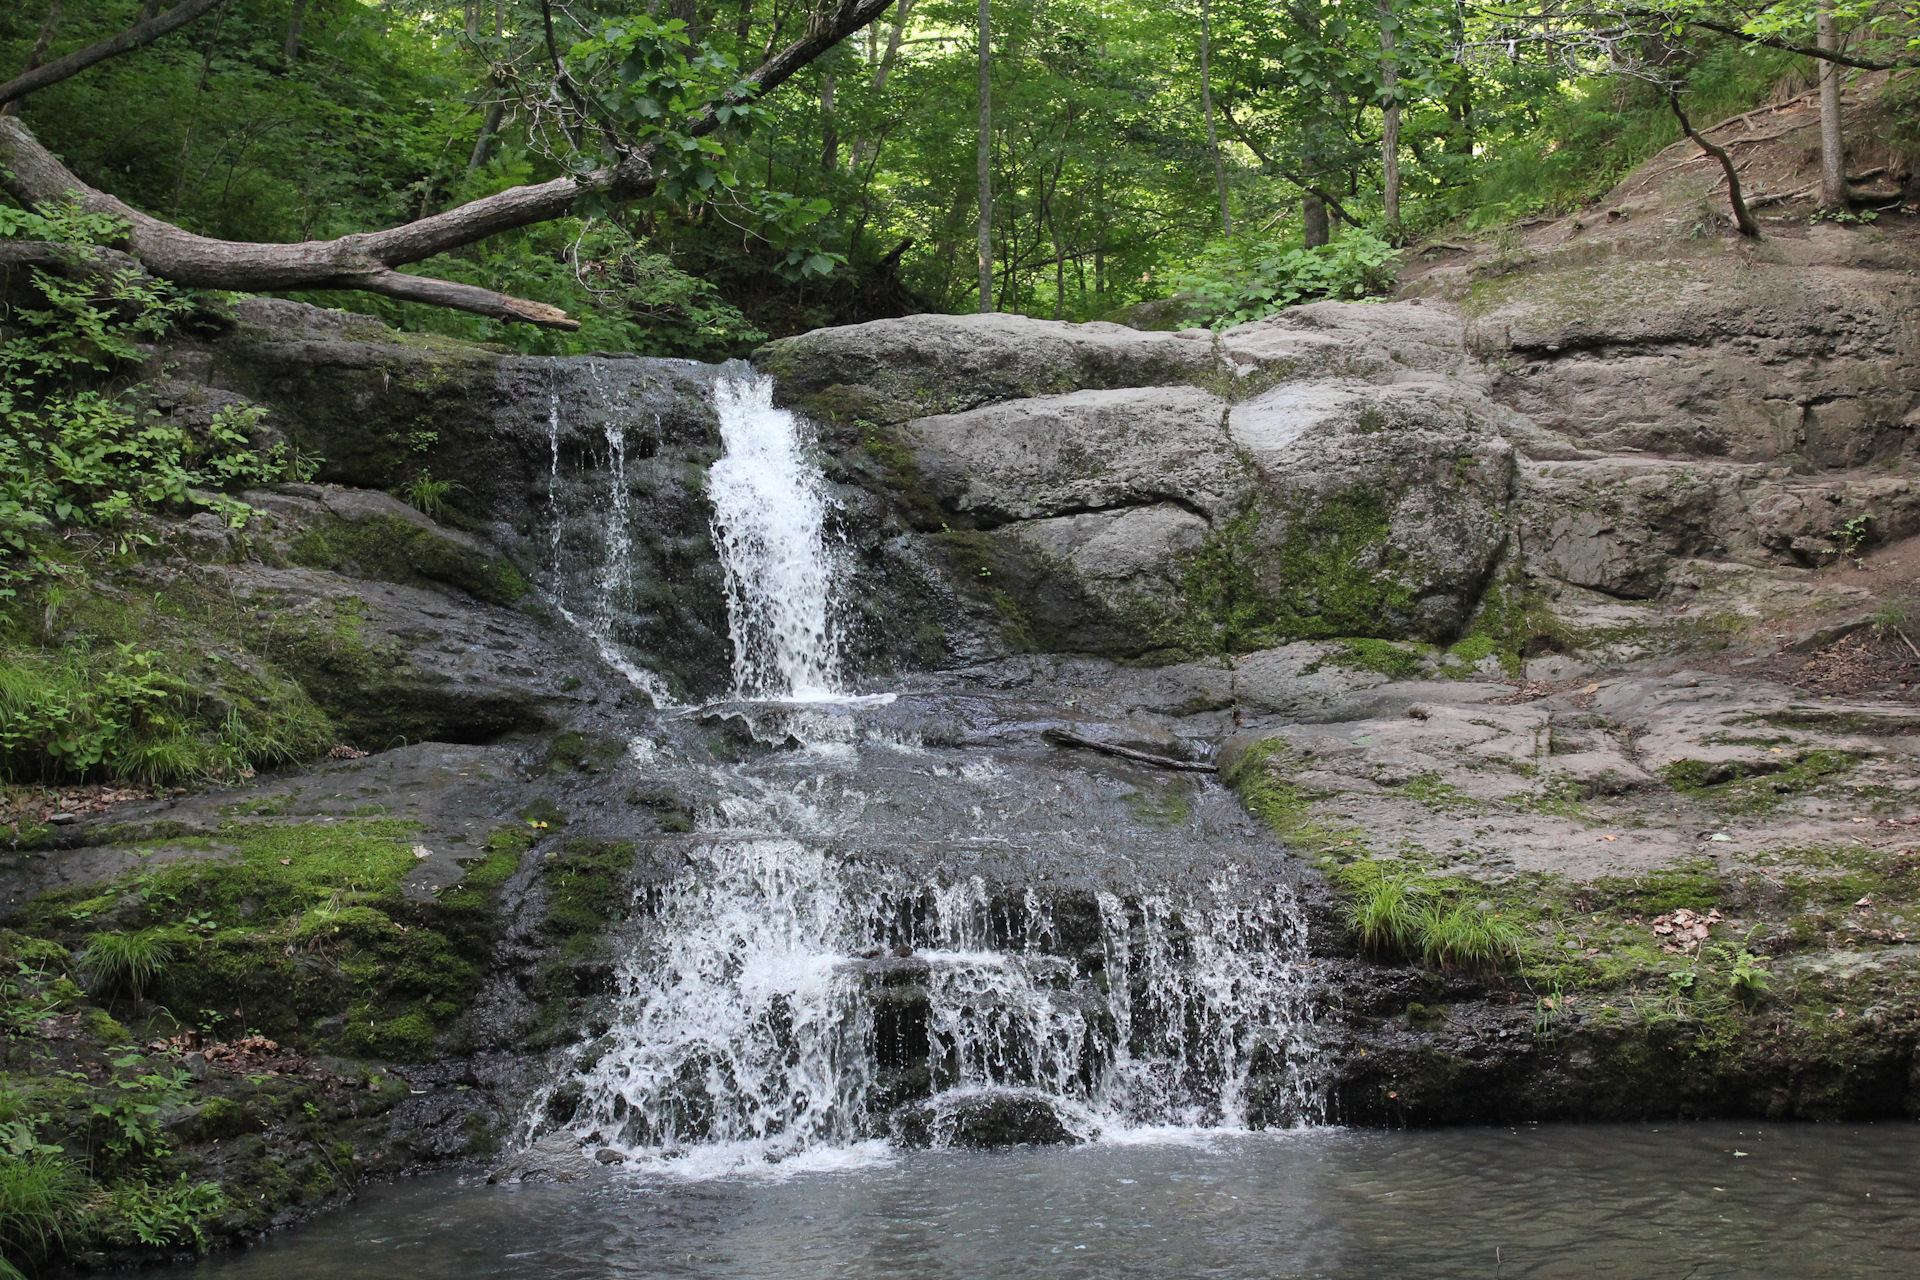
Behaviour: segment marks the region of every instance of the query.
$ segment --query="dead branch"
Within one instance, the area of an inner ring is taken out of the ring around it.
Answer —
[[[1216,764],[1181,760],[1090,739],[1064,729],[1049,729],[1042,734],[1043,738],[1053,745],[1061,747],[1077,747],[1174,771],[1218,773]]]

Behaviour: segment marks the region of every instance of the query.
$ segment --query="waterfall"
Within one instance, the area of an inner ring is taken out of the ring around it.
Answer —
[[[771,377],[721,377],[713,392],[725,452],[708,473],[714,539],[723,566],[737,696],[804,701],[835,697],[840,693],[831,596],[837,548],[830,546],[825,525],[829,500],[818,471],[805,456],[801,424],[793,413],[773,407]]]
[[[722,564],[735,693],[750,705],[729,709],[768,750],[718,764],[701,729],[724,716],[679,714],[634,741],[628,768],[702,796],[694,831],[669,838],[678,875],[640,890],[606,1025],[528,1112],[531,1131],[555,1124],[601,1161],[698,1175],[841,1164],[896,1142],[946,1144],[991,1125],[1039,1124],[1038,1140],[1109,1140],[1143,1133],[1317,1124],[1325,1115],[1314,1059],[1319,1039],[1304,916],[1286,880],[1237,856],[1192,879],[1193,860],[1164,857],[1167,830],[1128,825],[1127,787],[1081,763],[1043,762],[1018,750],[929,745],[881,711],[890,697],[846,697],[837,669],[834,596],[846,569],[826,527],[830,498],[799,419],[773,406],[770,379],[724,373],[711,386],[725,453],[708,472],[712,538]],[[1112,842],[1142,867],[1140,884],[1043,892],[964,872],[954,848],[1031,849],[1034,863]],[[606,463],[617,513],[627,455],[610,428]],[[1214,782],[1194,781],[1196,803],[1233,804]],[[1148,883],[1147,863],[1178,870],[1179,890]],[[1215,840],[1245,835],[1238,809]],[[1227,847],[1187,841],[1201,859]],[[1025,725],[1033,712],[1022,703],[1007,713]],[[611,571],[597,600],[622,589]]]
[[[612,1046],[580,1077],[580,1102],[569,1125],[587,1147],[707,1174],[850,1150],[889,1137],[901,1095],[923,1093],[934,1115],[995,1092],[1046,1100],[1068,1130],[1083,1139],[1161,1128],[1239,1128],[1248,1122],[1250,1082],[1260,1086],[1262,1123],[1314,1123],[1324,1111],[1310,1068],[1312,1023],[1301,914],[1289,891],[1219,880],[1192,896],[1100,897],[1098,946],[1079,956],[1062,952],[1051,908],[1030,891],[1016,902],[996,902],[978,878],[948,883],[853,872],[820,849],[789,838],[715,836],[690,856],[692,873],[649,894],[650,938],[623,965]]]
[[[605,468],[607,500],[598,506],[589,536],[595,544],[591,554],[597,571],[587,593],[569,592],[571,576],[565,571],[563,541],[567,514],[562,508],[563,482],[561,467],[562,414],[559,388],[550,388],[547,419],[550,465],[546,519],[548,528],[544,552],[548,594],[558,614],[593,643],[601,658],[659,707],[672,706],[675,701],[664,679],[641,666],[620,649],[615,632],[615,619],[620,610],[631,606],[634,587],[632,558],[631,501],[627,471],[626,425],[633,412],[618,392],[608,393],[605,378],[598,366],[591,366],[594,386],[602,397],[613,400],[614,413],[601,426],[607,451]]]

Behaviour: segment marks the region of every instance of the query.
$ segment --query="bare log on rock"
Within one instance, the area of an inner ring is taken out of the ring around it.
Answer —
[[[1218,766],[1211,763],[1182,760],[1090,739],[1065,729],[1049,729],[1042,734],[1043,738],[1055,746],[1081,748],[1169,770],[1192,772],[1218,773]]]

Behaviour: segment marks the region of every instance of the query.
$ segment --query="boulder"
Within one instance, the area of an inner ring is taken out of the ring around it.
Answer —
[[[601,1163],[585,1153],[574,1135],[563,1132],[549,1135],[523,1150],[509,1156],[489,1170],[486,1181],[490,1184],[537,1183],[569,1183],[591,1179]]]
[[[1227,330],[1218,337],[1222,356],[1242,375],[1261,374],[1266,379],[1332,378],[1390,383],[1421,374],[1461,378],[1484,385],[1486,375],[1462,344],[1459,312],[1449,304],[1417,301],[1367,304],[1325,302],[1302,305]]]
[[[939,505],[981,527],[1083,512],[1169,503],[1196,511],[1209,521],[1228,515],[1249,490],[1252,478],[1227,430],[1227,401],[1190,385],[1134,389],[1081,391],[1002,403],[965,412],[917,419],[900,429],[899,440],[910,448],[922,477]]]
[[[1084,1126],[1070,1126],[1062,1112],[1060,1100],[1033,1089],[985,1088],[945,1093],[903,1106],[893,1113],[894,1138],[904,1146],[941,1149],[994,1149],[1025,1145],[1079,1145],[1098,1133],[1080,1131]]]
[[[1499,432],[1500,413],[1475,389],[1450,379],[1430,378],[1380,386],[1348,381],[1286,383],[1233,408],[1228,429],[1261,479],[1260,497],[1244,537],[1255,550],[1248,573],[1270,630],[1278,636],[1363,635],[1443,640],[1460,633],[1506,541],[1514,468],[1513,448]]]
[[[1129,658],[1241,651],[1296,639],[1347,635],[1449,641],[1462,630],[1506,545],[1515,453],[1503,434],[1519,417],[1489,400],[1459,341],[1458,314],[1446,304],[1323,304],[1300,308],[1219,334],[1156,334],[1004,317],[915,317],[805,335],[762,350],[789,400],[864,423],[856,448],[892,489],[908,523],[945,541],[955,585],[988,598],[1008,622],[1010,645]]]
[[[1585,446],[1759,461],[1793,458],[1819,468],[1863,466],[1901,456],[1908,446],[1920,377],[1920,352],[1906,319],[1920,300],[1920,286],[1891,272],[1756,259],[1734,264],[1717,252],[1684,258],[1668,242],[1657,259],[1559,263],[1485,282],[1466,304],[1467,347],[1491,365],[1495,398]]]
[[[530,588],[519,571],[469,533],[442,525],[387,493],[327,485],[291,484],[243,493],[242,500],[268,514],[270,526],[264,538],[279,544],[285,559],[311,567],[329,569],[353,578],[436,582],[453,586],[489,603],[510,605],[521,599]]]
[[[1220,373],[1209,334],[1148,333],[1101,322],[1074,324],[993,313],[966,315],[919,315],[815,331],[771,343],[755,352],[755,364],[779,379],[781,399],[821,417],[889,425],[928,415],[955,413],[996,402],[1089,389],[1161,386],[1211,381]]]
[[[425,586],[376,581],[356,581],[313,569],[213,565],[201,571],[222,577],[222,589],[248,612],[248,644],[298,683],[342,729],[348,741],[369,751],[419,741],[483,742],[510,732],[546,729],[569,700],[561,686],[568,671],[583,666],[579,640],[523,612],[479,603]]]

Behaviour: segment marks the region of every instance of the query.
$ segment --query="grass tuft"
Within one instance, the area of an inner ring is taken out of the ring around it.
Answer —
[[[64,1226],[78,1209],[85,1182],[68,1162],[57,1157],[36,1154],[18,1157],[0,1157],[0,1276],[8,1280],[23,1280],[20,1263],[30,1267],[48,1257],[64,1240]]]
[[[155,981],[163,975],[174,957],[175,943],[173,931],[162,928],[147,928],[133,933],[103,932],[93,934],[78,961],[90,991],[96,995],[123,991],[138,1001]]]

